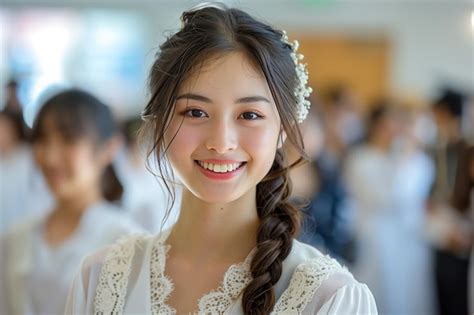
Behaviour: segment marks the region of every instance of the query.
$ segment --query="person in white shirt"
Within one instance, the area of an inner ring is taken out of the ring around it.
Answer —
[[[356,277],[367,284],[374,294],[381,314],[434,314],[434,284],[431,278],[431,261],[428,241],[424,234],[424,227],[426,219],[426,211],[425,207],[434,173],[434,167],[428,156],[411,142],[407,128],[407,116],[402,124],[401,109],[395,109],[391,101],[384,101],[375,105],[369,115],[368,122],[368,141],[350,152],[346,161],[344,173],[354,220],[354,231],[357,242],[357,253],[353,271]]]
[[[303,159],[290,163],[286,160],[286,146],[292,146],[304,156],[299,124],[307,115],[309,103],[306,99],[311,91],[307,86],[307,72],[296,52],[298,44],[289,42],[285,33],[255,19],[243,11],[218,4],[204,4],[182,13],[182,28],[163,43],[151,70],[150,80],[151,98],[143,113],[145,121],[144,130],[152,136],[151,154],[155,154],[161,170],[167,170],[166,161],[170,163],[173,174],[162,174],[171,184],[175,174],[182,186],[181,208],[177,223],[155,236],[139,236],[131,237],[87,258],[71,289],[66,314],[195,314],[363,314],[377,314],[375,302],[367,286],[356,281],[348,271],[331,258],[323,255],[316,249],[295,240],[299,228],[300,210],[289,201],[291,193],[290,168]]]
[[[113,179],[113,171],[109,168],[118,145],[116,138],[116,126],[109,108],[87,92],[71,89],[62,92],[47,100],[36,117],[33,129],[33,148],[35,160],[42,173],[54,199],[54,205],[50,213],[37,217],[25,217],[22,222],[12,226],[7,232],[0,237],[0,252],[2,259],[2,265],[0,269],[0,314],[59,314],[64,312],[68,289],[84,256],[114,242],[123,235],[142,231],[127,215],[111,202],[120,197],[121,187],[103,186],[104,181],[111,184],[110,175]]]

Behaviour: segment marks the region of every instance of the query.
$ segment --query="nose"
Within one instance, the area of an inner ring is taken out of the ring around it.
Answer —
[[[238,135],[237,126],[226,120],[222,119],[220,120],[216,120],[214,124],[211,124],[206,141],[206,145],[207,149],[215,152],[219,154],[223,154],[229,151],[235,150],[238,145]]]

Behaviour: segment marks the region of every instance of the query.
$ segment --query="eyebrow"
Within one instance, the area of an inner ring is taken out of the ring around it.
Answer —
[[[177,100],[184,99],[194,100],[207,103],[212,103],[212,100],[204,96],[192,93],[186,93],[177,97]],[[240,98],[236,100],[236,103],[249,103],[262,102],[271,103],[266,97],[255,95],[257,96],[251,96]]]

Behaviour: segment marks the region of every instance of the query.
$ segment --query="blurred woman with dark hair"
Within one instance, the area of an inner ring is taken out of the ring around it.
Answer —
[[[43,217],[26,220],[20,225],[14,226],[0,239],[0,247],[3,265],[0,271],[0,314],[61,314],[64,310],[69,286],[83,256],[112,242],[122,235],[141,230],[123,213],[111,203],[120,199],[122,188],[114,173],[111,164],[119,143],[116,136],[117,128],[109,108],[93,96],[81,90],[71,89],[58,94],[46,101],[36,118],[33,129],[33,149],[36,162],[42,173],[55,201],[52,211]]]

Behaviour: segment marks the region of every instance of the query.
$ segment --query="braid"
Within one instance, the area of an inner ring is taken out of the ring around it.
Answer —
[[[257,249],[251,263],[251,272],[253,280],[248,284],[243,293],[242,304],[244,313],[253,315],[270,313],[275,303],[275,294],[273,288],[281,276],[283,260],[289,255],[292,247],[292,242],[299,228],[300,222],[299,210],[293,205],[289,203],[289,199],[291,191],[291,181],[289,177],[289,169],[300,161],[295,162],[292,166],[285,166],[285,155],[281,150],[277,150],[276,156],[272,168],[266,177],[257,187],[257,210],[261,222],[257,234]]]

